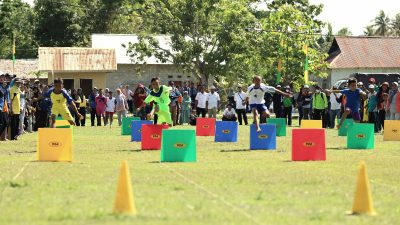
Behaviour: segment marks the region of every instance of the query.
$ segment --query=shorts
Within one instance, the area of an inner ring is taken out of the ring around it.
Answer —
[[[112,117],[113,117],[114,113],[115,112],[106,112],[106,115]]]
[[[346,110],[350,110],[351,111],[351,115],[353,119],[353,120],[357,121],[361,121],[361,116],[359,110],[353,110],[349,108],[346,108]]]
[[[74,120],[68,108],[66,107],[54,107],[53,105],[51,112],[51,114],[56,116],[56,118],[59,114],[64,120],[72,121]]]
[[[257,108],[256,109],[260,115],[261,114],[264,112],[270,113],[269,112],[266,106],[264,105],[266,104],[250,104],[250,109],[253,110],[253,108]]]

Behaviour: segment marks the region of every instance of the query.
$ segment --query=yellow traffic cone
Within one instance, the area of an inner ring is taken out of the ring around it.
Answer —
[[[375,211],[373,207],[372,197],[367,174],[365,162],[361,162],[359,171],[358,176],[356,190],[353,205],[352,212],[350,213],[355,214],[359,214],[376,215]]]
[[[125,214],[136,215],[137,213],[136,207],[135,207],[133,194],[130,176],[127,161],[122,161],[121,166],[118,184],[117,190],[114,207],[114,213],[119,214]]]

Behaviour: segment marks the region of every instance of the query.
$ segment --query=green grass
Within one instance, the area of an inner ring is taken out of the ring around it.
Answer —
[[[159,163],[160,151],[140,151],[140,143],[130,143],[130,136],[121,136],[119,127],[74,128],[74,163],[56,163],[36,162],[36,134],[25,135],[17,142],[0,143],[0,224],[111,224],[246,224],[373,224],[388,225],[399,224],[400,206],[400,155],[399,142],[383,142],[383,135],[375,135],[376,146],[375,150],[346,150],[346,137],[337,137],[337,130],[327,130],[327,162],[291,162],[291,133],[288,129],[289,137],[278,137],[277,151],[249,151],[249,128],[242,126],[239,131],[239,142],[230,144],[213,143],[213,137],[197,137],[197,163]],[[112,212],[120,164],[121,160],[128,160],[133,186],[136,205],[139,213],[137,217],[115,216]],[[354,193],[358,167],[361,160],[366,162],[377,216],[349,216],[345,213],[351,209]]]

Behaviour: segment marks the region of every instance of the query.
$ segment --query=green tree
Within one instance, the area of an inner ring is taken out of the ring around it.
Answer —
[[[383,10],[381,10],[379,14],[374,20],[374,26],[376,29],[376,30],[375,34],[381,36],[388,36],[390,33],[390,25],[391,21],[389,17],[387,16]]]
[[[398,13],[392,21],[391,25],[391,29],[394,36],[400,37],[400,13]]]
[[[12,55],[12,51],[13,39],[15,36],[16,44],[16,58],[31,58],[36,57],[37,53],[37,46],[34,35],[34,22],[35,15],[31,7],[26,3],[20,0],[2,0],[0,3],[0,58],[11,59]]]
[[[376,32],[373,25],[367,25],[369,26],[365,27],[364,34],[364,36],[374,36]]]
[[[35,35],[40,46],[52,47],[55,46],[59,47],[82,46],[86,45],[89,41],[87,37],[88,31],[83,24],[85,13],[85,9],[81,7],[79,0],[66,0],[62,1],[46,0],[35,0],[35,10],[37,14],[37,25]]]
[[[349,36],[353,35],[351,31],[350,32],[349,28],[345,27],[343,28],[342,28],[338,31],[336,35],[339,36]]]

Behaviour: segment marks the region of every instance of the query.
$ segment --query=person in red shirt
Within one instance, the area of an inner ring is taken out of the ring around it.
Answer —
[[[95,98],[96,106],[96,111],[97,115],[100,119],[98,121],[97,126],[101,126],[101,118],[102,116],[105,125],[107,124],[105,114],[107,103],[107,99],[103,94],[103,90],[101,89],[99,89],[99,95]]]
[[[141,107],[143,104],[147,96],[145,88],[143,84],[139,84],[136,89],[132,97],[133,97],[134,110],[140,108],[140,111],[136,110],[136,116],[140,117],[142,121],[146,119],[146,111],[145,107]]]

